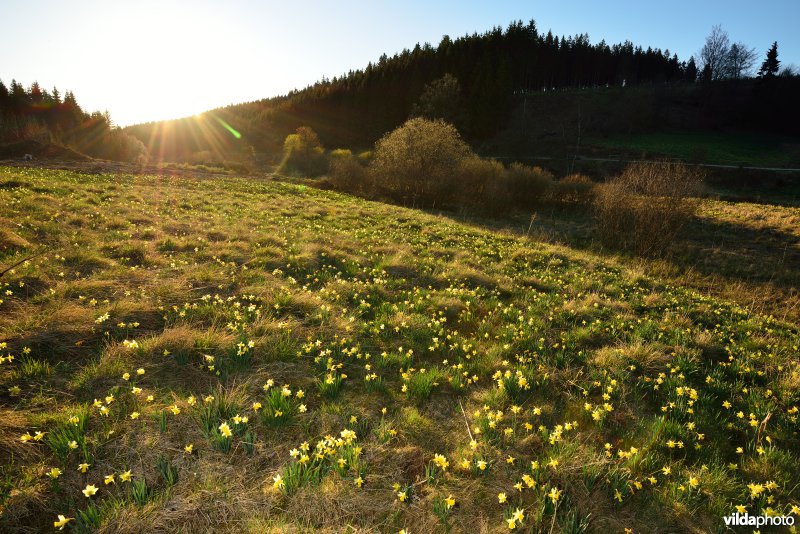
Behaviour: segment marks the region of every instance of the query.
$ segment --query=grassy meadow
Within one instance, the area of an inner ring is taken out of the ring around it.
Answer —
[[[18,264],[0,276],[0,532],[45,532],[60,528],[77,532],[721,532],[725,514],[799,514],[800,332],[791,318],[755,313],[731,290],[724,296],[624,260],[497,229],[294,184],[259,178],[93,174],[66,170],[0,167],[0,270]],[[730,203],[705,203],[700,216],[725,228],[739,219],[753,225],[754,217]],[[797,211],[786,207],[775,224],[796,233]]]
[[[774,167],[797,167],[800,163],[800,148],[795,137],[765,134],[761,132],[704,132],[665,132],[639,133],[635,135],[613,135],[588,139],[590,144],[611,149],[623,150],[633,153],[642,153],[679,158],[684,160],[711,164]]]

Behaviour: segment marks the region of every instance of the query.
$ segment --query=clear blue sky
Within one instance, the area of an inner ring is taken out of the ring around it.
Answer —
[[[0,0],[0,79],[7,83],[13,78],[27,85],[37,79],[46,88],[72,89],[86,110],[109,110],[118,124],[187,116],[213,107],[272,96],[363,66],[386,52],[389,56],[420,41],[437,44],[444,33],[456,37],[518,20],[536,19],[539,29],[560,34],[588,33],[592,42],[616,43],[627,39],[644,46],[667,48],[684,59],[697,52],[713,24],[721,24],[734,41],[742,41],[758,50],[760,60],[772,42],[777,39],[782,64],[800,63],[800,0],[765,1],[709,0],[658,2],[641,0],[609,1],[430,1],[408,0],[401,2],[364,1],[338,2],[316,0],[286,1],[225,0],[215,1],[138,0],[134,1],[98,0]]]

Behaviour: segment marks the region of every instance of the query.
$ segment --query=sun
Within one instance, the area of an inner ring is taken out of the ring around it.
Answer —
[[[115,123],[125,125],[154,120],[192,116],[214,106],[230,103],[220,99],[220,85],[235,75],[236,61],[231,60],[231,50],[237,43],[231,26],[199,5],[144,2],[136,5],[108,6],[102,9],[113,9],[118,25],[103,30],[107,38],[96,41],[111,43],[95,50],[98,65],[104,65],[97,76],[104,81],[106,91],[113,91],[117,105],[113,106]]]

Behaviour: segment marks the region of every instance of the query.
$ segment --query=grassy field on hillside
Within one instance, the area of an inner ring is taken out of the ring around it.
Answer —
[[[0,532],[41,532],[59,526],[79,532],[205,531],[546,532],[721,532],[725,514],[800,513],[798,325],[749,312],[742,306],[660,280],[608,257],[451,221],[447,218],[291,184],[253,178],[87,174],[63,170],[0,168],[0,269],[24,261],[0,277]]]
[[[595,138],[587,140],[588,144],[615,149],[646,153],[651,156],[664,156],[680,158],[684,161],[713,164],[797,168],[800,163],[800,142],[797,138],[748,132],[740,133],[716,132],[661,132],[657,133],[639,133],[635,135],[616,135],[603,138]]]

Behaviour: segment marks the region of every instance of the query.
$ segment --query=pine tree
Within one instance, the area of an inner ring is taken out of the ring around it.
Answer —
[[[768,51],[765,59],[758,73],[759,78],[768,78],[777,75],[779,68],[780,62],[778,59],[778,55],[777,42],[774,42],[770,49]]]
[[[693,56],[689,59],[684,72],[684,77],[687,82],[693,83],[697,80],[698,70]]]

